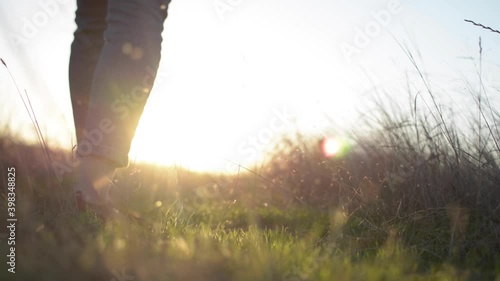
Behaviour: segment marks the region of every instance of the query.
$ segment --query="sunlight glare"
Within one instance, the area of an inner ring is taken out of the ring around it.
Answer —
[[[341,144],[340,141],[330,137],[328,137],[324,139],[322,143],[322,148],[323,154],[327,157],[334,157],[338,153],[341,148]]]

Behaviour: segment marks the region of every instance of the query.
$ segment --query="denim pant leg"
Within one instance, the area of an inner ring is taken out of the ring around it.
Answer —
[[[94,72],[104,44],[104,32],[106,29],[107,4],[108,0],[77,0],[76,20],[77,28],[74,34],[74,40],[71,46],[71,53],[69,67],[69,79],[70,93],[77,139],[77,144],[83,139],[83,131],[85,124]]]
[[[136,128],[155,79],[160,59],[163,26],[170,0],[109,0],[108,4],[107,27],[105,34],[105,42],[94,75],[89,106],[89,111],[87,115],[83,141],[79,143],[78,152],[80,156],[94,155],[103,157],[113,161],[119,167],[127,166],[130,147]]]

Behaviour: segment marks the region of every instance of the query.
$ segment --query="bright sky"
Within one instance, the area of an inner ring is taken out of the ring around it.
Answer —
[[[248,165],[257,159],[255,152],[262,152],[269,137],[296,128],[285,116],[292,114],[300,130],[319,133],[326,125],[324,114],[343,126],[356,126],[355,112],[368,96],[373,86],[395,89],[394,94],[406,95],[400,87],[405,81],[405,72],[413,70],[394,38],[418,51],[425,71],[440,82],[441,87],[455,89],[465,78],[473,80],[475,69],[470,57],[478,58],[478,37],[482,36],[484,69],[488,70],[488,83],[500,88],[500,36],[464,22],[465,17],[500,30],[500,2],[496,0],[473,1],[387,0],[347,1],[343,0],[172,0],[165,26],[162,59],[159,72],[162,79],[154,88],[134,140],[131,156],[135,160],[175,164],[198,170],[227,170],[225,159]],[[67,72],[70,46],[75,25],[73,21],[76,0],[9,0],[0,2],[0,55],[8,64],[21,88],[26,88],[44,134],[51,144],[69,148],[74,141]],[[7,72],[2,66],[0,70],[0,120],[11,125],[28,137],[34,135],[33,127]],[[467,97],[447,92],[457,104],[467,107]],[[356,41],[358,30],[370,33],[365,39]],[[49,14],[42,3],[51,3],[57,9]],[[381,10],[392,14],[389,18],[375,19]],[[25,33],[28,24],[34,24],[36,31],[31,34]]]

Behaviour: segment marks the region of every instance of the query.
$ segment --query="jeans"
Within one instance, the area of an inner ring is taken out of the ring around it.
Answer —
[[[76,22],[77,26],[71,48],[69,71],[70,92],[77,138],[77,153],[79,157],[94,156],[110,159],[118,168],[128,166],[128,155],[134,134],[155,79],[160,59],[163,25],[166,18],[170,0],[77,0]]]

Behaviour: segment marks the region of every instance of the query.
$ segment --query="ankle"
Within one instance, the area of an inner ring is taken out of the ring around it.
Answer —
[[[83,158],[78,168],[77,175],[77,181],[75,187],[75,191],[81,191],[82,199],[86,202],[99,205],[106,204],[109,200],[109,193],[112,183],[112,179],[115,167],[112,162],[100,157],[89,156],[84,158]]]

